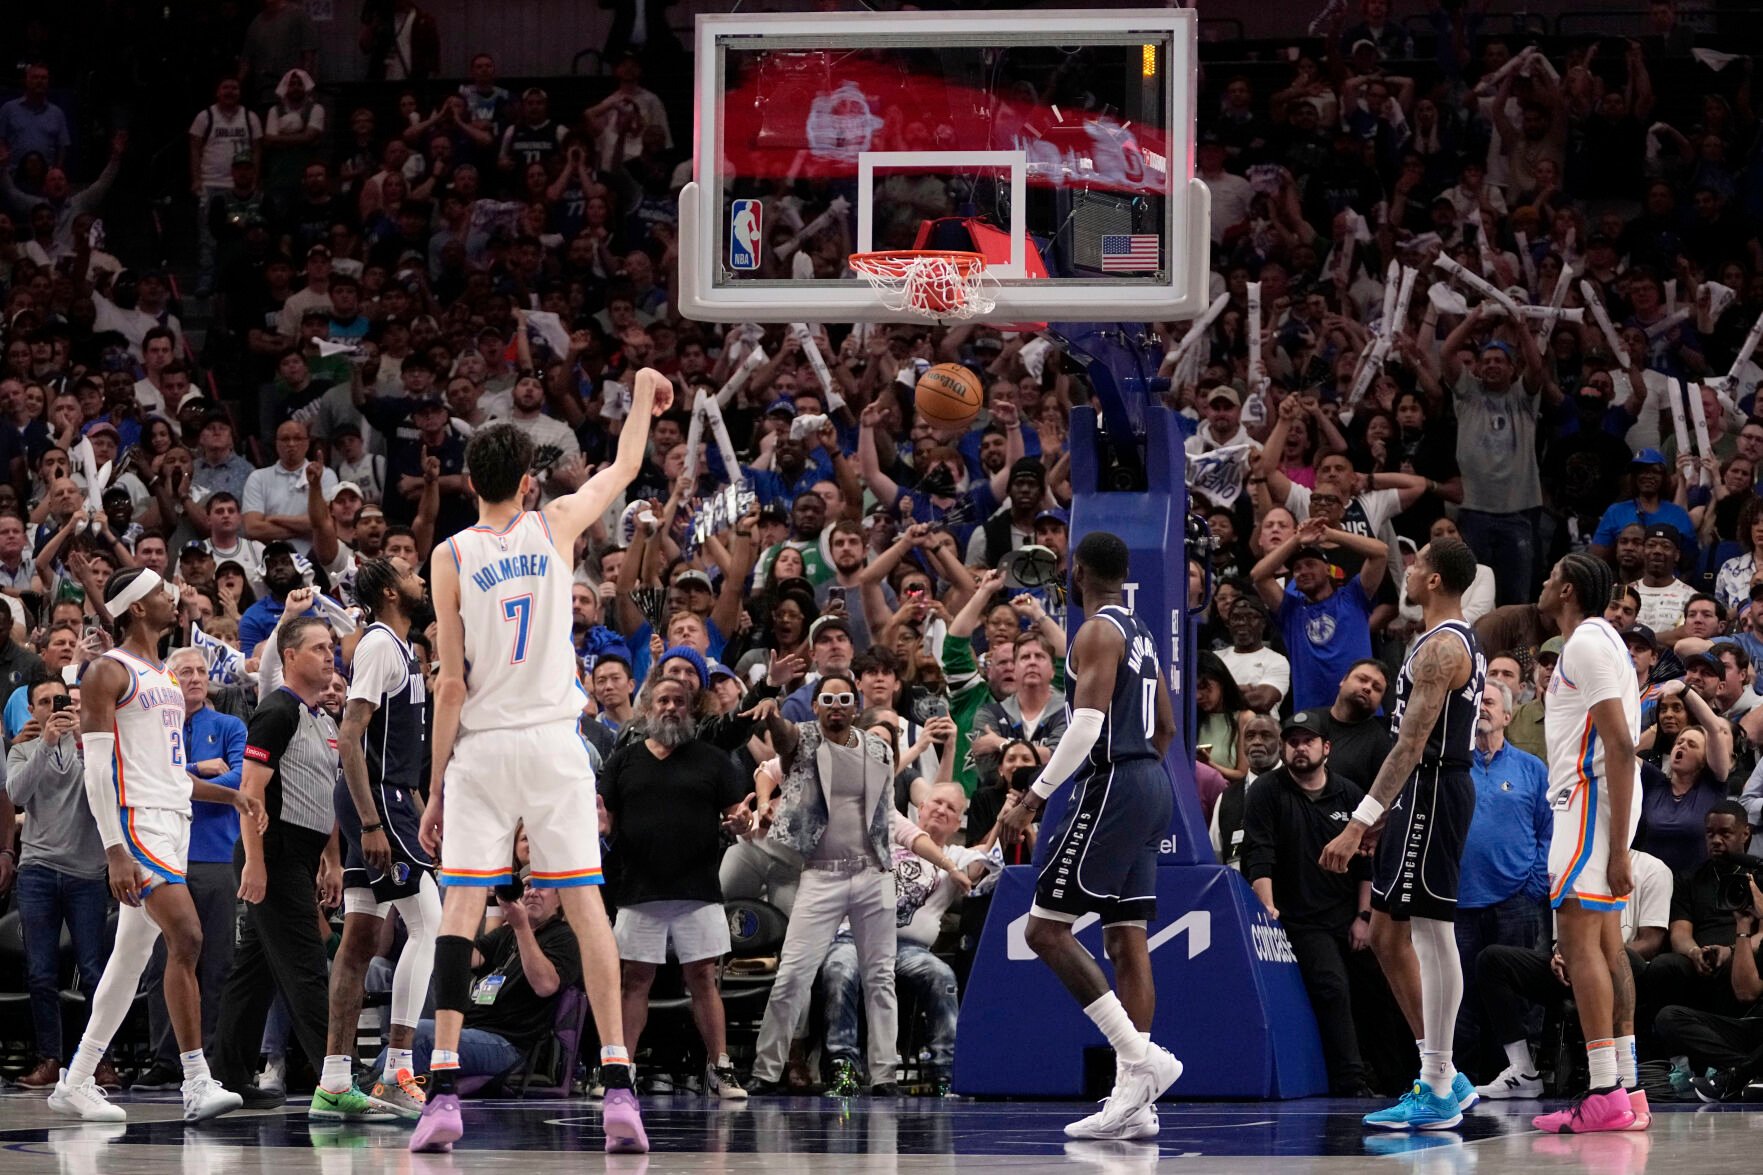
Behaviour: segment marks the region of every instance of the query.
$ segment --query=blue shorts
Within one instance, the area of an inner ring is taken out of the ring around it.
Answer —
[[[392,863],[389,873],[381,874],[371,871],[361,851],[361,824],[354,800],[345,781],[339,777],[333,792],[333,803],[344,843],[343,877],[345,889],[371,889],[377,902],[387,902],[417,894],[422,876],[433,871],[432,860],[419,844],[421,801],[402,787],[380,784],[373,785],[376,810],[392,851]]]
[[[1385,825],[1374,853],[1371,906],[1398,922],[1416,917],[1453,922],[1456,912],[1462,854],[1476,807],[1475,785],[1468,771],[1422,765],[1387,811]]]
[[[1097,913],[1105,925],[1154,919],[1158,852],[1173,815],[1173,780],[1161,759],[1141,758],[1086,769],[1074,779],[1072,804],[1048,842],[1050,849],[1035,886],[1035,907],[1074,917]]]

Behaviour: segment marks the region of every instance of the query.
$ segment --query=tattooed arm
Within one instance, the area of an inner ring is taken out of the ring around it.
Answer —
[[[1459,640],[1429,639],[1417,650],[1409,667],[1414,688],[1407,700],[1396,742],[1384,761],[1360,809],[1337,837],[1325,847],[1320,863],[1325,870],[1344,873],[1358,852],[1365,833],[1375,824],[1383,809],[1397,796],[1420,763],[1433,726],[1451,691],[1464,687],[1472,670],[1467,649]]]

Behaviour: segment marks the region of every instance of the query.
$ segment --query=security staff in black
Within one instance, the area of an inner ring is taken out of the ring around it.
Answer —
[[[1358,786],[1329,768],[1328,726],[1321,710],[1297,711],[1285,724],[1281,733],[1283,765],[1259,778],[1244,800],[1242,870],[1270,917],[1279,919],[1296,957],[1321,1035],[1332,1096],[1361,1097],[1367,1085],[1352,1004],[1353,989],[1359,985],[1381,990],[1375,959],[1369,952],[1369,862],[1360,856],[1343,875],[1326,871],[1318,864],[1324,847],[1344,827],[1364,793]]]

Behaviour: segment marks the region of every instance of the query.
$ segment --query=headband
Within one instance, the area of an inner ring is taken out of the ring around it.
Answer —
[[[169,597],[175,602],[178,598],[177,589],[174,585],[164,582],[157,572],[148,567],[113,598],[106,602],[106,608],[114,618],[133,604],[142,600],[157,587],[163,587]]]

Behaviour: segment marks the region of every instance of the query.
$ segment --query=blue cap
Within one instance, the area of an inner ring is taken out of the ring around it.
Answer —
[[[1478,349],[1477,354],[1484,353],[1488,350],[1496,350],[1502,353],[1509,361],[1516,362],[1514,351],[1510,345],[1500,340],[1490,339],[1482,344]]]
[[[767,416],[774,414],[781,413],[793,418],[798,414],[794,402],[787,398],[779,398],[768,405],[763,414]]]
[[[685,660],[695,668],[701,690],[709,687],[709,673],[704,657],[694,649],[687,646],[676,646],[665,650],[656,663],[656,668],[661,668],[669,660],[678,658]]]
[[[1044,520],[1053,520],[1069,528],[1070,520],[1068,511],[1061,507],[1052,507],[1041,510],[1032,521],[1037,524]]]
[[[1659,449],[1649,447],[1638,451],[1633,459],[1632,464],[1639,465],[1655,465],[1664,466],[1668,465],[1667,459]]]

